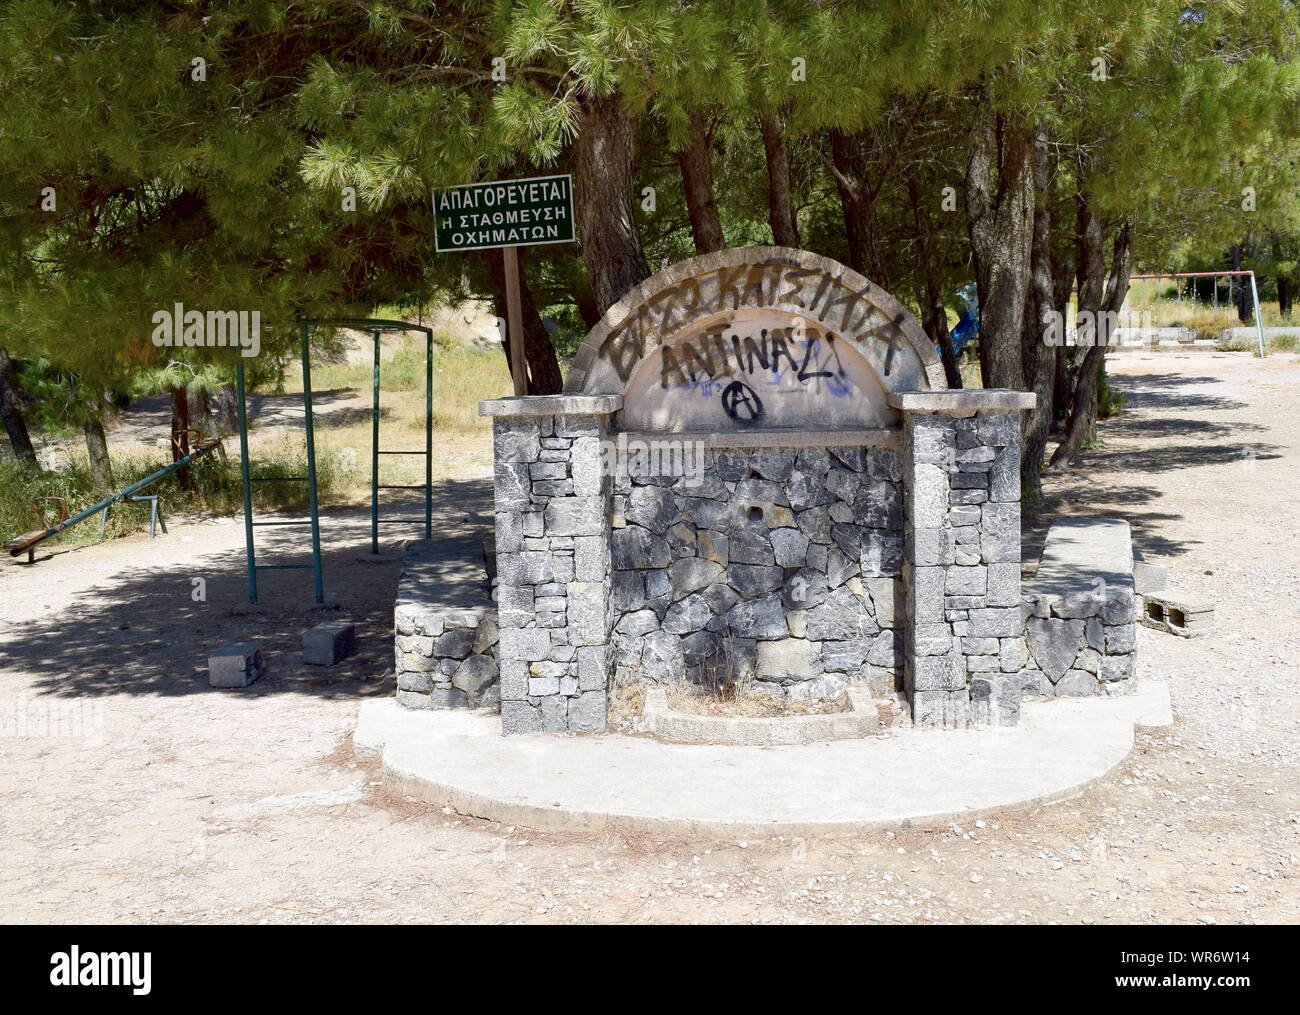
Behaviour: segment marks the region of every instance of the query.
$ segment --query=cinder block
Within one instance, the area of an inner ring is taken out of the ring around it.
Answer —
[[[262,656],[257,642],[247,642],[227,644],[209,656],[209,685],[215,688],[240,688],[248,686],[256,680],[263,668]]]
[[[302,640],[302,660],[305,664],[316,665],[332,665],[346,658],[355,651],[355,629],[353,623],[342,621],[331,621],[317,625],[303,633]]]
[[[1192,637],[1206,632],[1213,626],[1214,604],[1207,600],[1192,596],[1182,596],[1162,592],[1145,595],[1141,621],[1146,626],[1184,637]]]

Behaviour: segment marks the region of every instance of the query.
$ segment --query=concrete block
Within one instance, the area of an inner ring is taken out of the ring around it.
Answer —
[[[1192,637],[1206,632],[1213,626],[1214,604],[1208,600],[1193,596],[1186,596],[1160,592],[1143,596],[1142,623],[1146,626],[1184,637]]]
[[[217,688],[243,688],[254,682],[261,673],[263,666],[262,656],[258,644],[252,641],[229,644],[220,648],[210,655],[208,661],[210,686]]]
[[[342,621],[332,621],[319,624],[302,634],[302,662],[311,665],[334,665],[355,652],[355,628],[353,623]]]

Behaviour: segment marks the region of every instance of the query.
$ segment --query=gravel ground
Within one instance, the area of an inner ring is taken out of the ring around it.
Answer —
[[[1293,923],[1300,919],[1295,860],[1300,850],[1300,709],[1296,481],[1300,442],[1294,404],[1300,361],[1290,354],[1127,354],[1112,360],[1113,383],[1130,394],[1130,412],[1102,426],[1103,443],[1076,472],[1048,480],[1049,501],[1025,526],[1033,555],[1054,513],[1123,515],[1148,559],[1168,565],[1173,588],[1208,596],[1219,604],[1213,634],[1189,641],[1139,629],[1140,675],[1169,681],[1177,720],[1168,730],[1142,734],[1128,763],[1093,789],[1064,803],[946,829],[839,838],[721,842],[545,834],[450,814],[388,796],[373,769],[353,763],[349,738],[360,698],[393,691],[384,674],[396,565],[356,562],[366,534],[364,512],[331,513],[325,527],[329,589],[359,622],[361,653],[325,675],[295,662],[296,640],[316,615],[300,611],[302,573],[279,572],[266,589],[264,615],[230,616],[242,593],[242,527],[233,521],[172,525],[172,536],[57,551],[35,567],[0,566],[0,723],[0,911],[5,922],[522,922]],[[213,645],[253,636],[268,644],[269,675],[245,692],[210,692],[204,681],[205,654]],[[452,527],[491,496],[483,476],[468,476],[439,490],[440,529]],[[207,602],[191,600],[192,577],[207,579]]]

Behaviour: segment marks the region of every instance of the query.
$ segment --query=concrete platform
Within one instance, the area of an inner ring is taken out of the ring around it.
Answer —
[[[353,745],[359,755],[381,756],[385,782],[395,791],[472,816],[552,830],[620,829],[670,837],[709,836],[735,838],[839,833],[945,824],[1015,808],[1069,798],[1112,771],[1132,751],[1134,726],[1166,726],[1172,722],[1167,685],[1147,680],[1131,696],[1026,702],[1018,728],[942,731],[908,730],[868,739],[779,747],[680,745],[634,736],[499,735],[499,716],[485,710],[403,710],[392,698],[363,703]]]

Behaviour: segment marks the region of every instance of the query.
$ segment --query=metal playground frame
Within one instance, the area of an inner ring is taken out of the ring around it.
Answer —
[[[1202,278],[1206,277],[1216,279],[1221,276],[1230,277],[1248,277],[1250,281],[1254,316],[1258,339],[1259,355],[1265,357],[1267,352],[1255,274],[1253,270],[1224,270],[1222,271],[1162,273],[1130,275],[1129,281],[1174,278]],[[1217,308],[1217,281],[1214,287],[1214,301]],[[1181,301],[1181,290],[1179,290],[1179,298]]]
[[[380,523],[400,523],[423,522],[424,538],[431,538],[432,500],[432,367],[433,333],[431,328],[400,321],[365,318],[323,318],[299,320],[307,473],[304,477],[251,478],[244,366],[242,359],[236,363],[236,380],[249,602],[255,605],[258,601],[257,570],[312,569],[315,602],[324,602],[310,358],[310,335],[314,327],[347,328],[371,332],[373,341],[372,442],[371,468],[371,553],[378,556],[378,527]],[[383,333],[421,331],[426,337],[425,447],[423,451],[381,451],[379,447],[380,389],[380,338]],[[309,494],[309,519],[290,521],[254,521],[251,494],[252,484],[262,482],[307,482]],[[253,528],[271,526],[310,526],[311,563],[275,564],[257,564]],[[399,485],[378,483],[380,454],[421,455],[425,456],[425,480],[423,484]],[[424,489],[424,518],[379,518],[379,493],[380,489]]]

